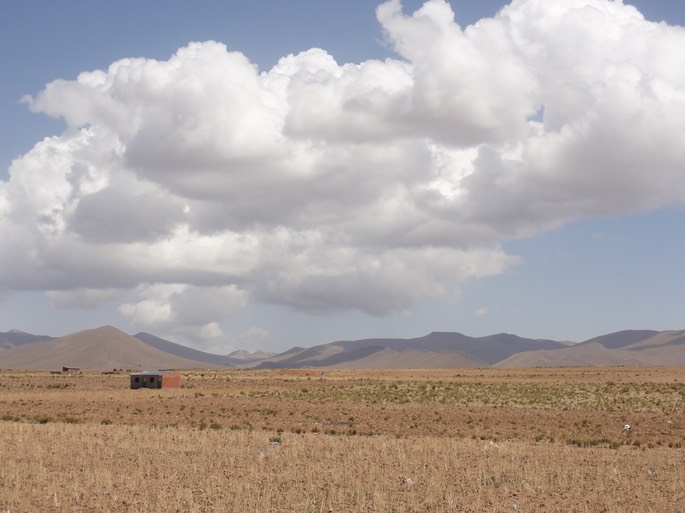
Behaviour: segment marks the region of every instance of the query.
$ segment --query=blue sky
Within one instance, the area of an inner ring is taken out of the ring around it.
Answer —
[[[459,331],[473,336],[509,331],[524,336],[578,341],[620,329],[683,329],[684,176],[685,48],[685,15],[679,1],[636,1],[626,5],[597,0],[567,0],[544,6],[532,0],[518,2],[496,15],[506,2],[429,2],[405,1],[402,6],[369,2],[259,2],[5,2],[0,23],[0,117],[0,229],[6,248],[0,260],[0,332],[15,328],[55,336],[110,323],[130,333],[144,330],[202,349],[225,353],[237,347],[282,350],[335,340],[383,336],[419,336],[432,331]]]

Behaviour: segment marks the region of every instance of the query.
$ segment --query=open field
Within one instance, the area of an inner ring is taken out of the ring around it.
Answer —
[[[5,371],[0,378],[0,511],[188,511],[315,512],[530,511],[685,511],[685,407],[685,368],[657,368],[478,369],[427,371],[327,371],[322,380],[318,370],[276,371],[229,370],[184,372],[184,387],[176,390],[128,390],[128,374],[85,373],[72,375]]]

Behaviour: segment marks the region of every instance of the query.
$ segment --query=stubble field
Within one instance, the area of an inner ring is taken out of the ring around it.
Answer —
[[[232,370],[183,372],[183,388],[174,390],[128,390],[128,373],[54,374],[4,371],[0,377],[0,510],[14,513],[33,511],[287,512],[560,511],[685,511],[685,452],[681,446],[685,435],[685,368],[572,368],[568,369],[483,369],[420,371],[327,371],[322,378],[317,370],[278,371]]]

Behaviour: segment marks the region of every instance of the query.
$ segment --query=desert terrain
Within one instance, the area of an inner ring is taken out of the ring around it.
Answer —
[[[685,369],[680,367],[579,367],[575,368],[398,370],[308,369],[287,370],[221,369],[184,371],[182,389],[130,390],[127,372],[0,372],[0,511],[141,511],[149,509],[165,512],[255,511],[259,512],[580,511],[685,511],[685,407]]]

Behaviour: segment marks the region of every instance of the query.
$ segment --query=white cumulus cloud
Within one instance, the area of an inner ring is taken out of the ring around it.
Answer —
[[[50,290],[56,305],[89,305],[101,298],[120,298],[120,312],[138,326],[208,340],[222,337],[220,324],[253,302],[272,303],[317,314],[356,309],[375,315],[406,311],[427,296],[451,295],[464,280],[500,273],[519,260],[501,251],[501,241],[531,235],[573,219],[648,210],[685,201],[685,29],[646,21],[634,7],[610,0],[515,0],[495,16],[461,28],[446,0],[431,0],[409,15],[398,0],[389,0],[377,8],[381,30],[396,58],[340,64],[321,48],[283,57],[271,70],[260,71],[246,56],[214,41],[189,43],[168,60],[123,59],[102,70],[81,73],[75,80],[57,80],[26,102],[33,111],[65,119],[65,133],[42,141],[11,165],[9,181],[0,182],[0,236],[6,243],[0,255],[0,290]]]

